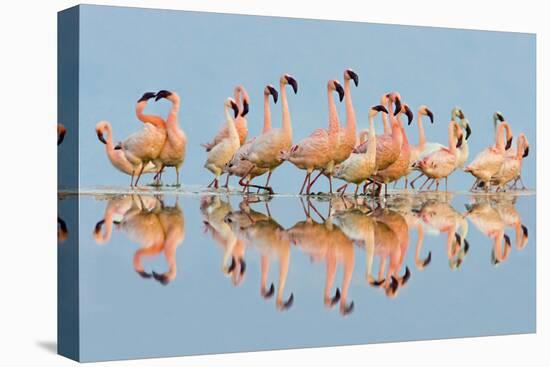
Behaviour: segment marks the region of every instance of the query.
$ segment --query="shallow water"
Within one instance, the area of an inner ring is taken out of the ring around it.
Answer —
[[[167,191],[143,190],[139,195],[122,189],[98,187],[82,190],[80,195],[60,195],[60,217],[66,228],[59,245],[60,260],[73,257],[78,234],[81,355],[82,360],[98,360],[353,344],[535,332],[535,195],[531,193],[487,195],[428,193],[414,195],[398,192],[382,203],[362,198],[275,196],[244,196],[236,193],[208,192],[196,187]],[[71,210],[79,200],[79,219]]]

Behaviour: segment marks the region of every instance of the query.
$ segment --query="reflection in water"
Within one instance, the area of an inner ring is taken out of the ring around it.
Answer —
[[[163,199],[157,197],[140,195],[124,195],[111,198],[106,207],[103,219],[96,224],[93,235],[97,244],[106,244],[110,240],[114,224],[128,236],[131,241],[139,244],[139,249],[134,253],[133,266],[136,272],[144,278],[153,278],[165,285],[176,278],[177,271],[176,256],[176,249],[183,241],[185,237],[185,223],[183,213],[179,206],[177,197],[174,207],[165,206]],[[158,256],[161,252],[164,253],[168,267],[167,271],[163,273],[158,273],[154,271],[150,273],[145,271],[142,262],[144,258]]]
[[[349,293],[357,258],[365,259],[365,284],[382,289],[386,297],[395,298],[412,277],[411,268],[421,272],[433,261],[432,254],[435,248],[423,249],[426,236],[434,236],[445,247],[450,269],[457,270],[463,264],[470,247],[467,239],[469,222],[492,241],[492,263],[496,265],[509,259],[512,245],[509,236],[504,232],[508,229],[515,232],[515,246],[519,251],[528,244],[528,231],[515,207],[516,199],[499,195],[472,197],[472,204],[467,204],[463,214],[451,205],[452,194],[446,193],[428,193],[424,195],[405,195],[381,202],[365,198],[334,197],[325,201],[297,198],[304,213],[304,219],[285,228],[272,217],[268,202],[255,195],[243,196],[237,210],[232,207],[229,198],[214,194],[206,194],[200,197],[200,210],[205,234],[212,238],[222,249],[221,269],[235,287],[244,283],[247,266],[247,250],[258,253],[260,258],[260,295],[266,300],[274,296],[277,310],[289,310],[294,302],[294,293],[286,290],[293,246],[315,262],[325,263],[325,284],[322,293],[324,305],[329,309],[339,304],[339,313],[349,315],[356,305]],[[111,196],[106,204],[103,217],[95,226],[93,236],[96,243],[102,245],[109,242],[114,230],[120,231],[140,247],[134,253],[132,264],[136,272],[144,278],[153,278],[165,285],[176,278],[177,268],[175,252],[185,237],[184,215],[176,197],[174,206],[166,206],[162,197],[135,194]],[[168,268],[166,272],[146,271],[143,262],[164,252]],[[278,281],[268,282],[269,267],[272,262],[278,263]],[[414,252],[414,266],[410,268],[406,261],[410,246]],[[67,235],[63,222],[58,221],[59,239]],[[336,273],[341,266],[343,275],[340,284],[335,286]],[[260,211],[262,203],[266,207]]]

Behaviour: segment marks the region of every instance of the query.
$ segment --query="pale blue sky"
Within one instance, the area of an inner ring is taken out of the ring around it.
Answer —
[[[208,184],[212,175],[202,167],[206,156],[199,144],[212,138],[223,120],[223,102],[237,84],[244,84],[252,98],[248,117],[250,137],[260,133],[263,116],[262,89],[268,83],[277,85],[280,74],[287,72],[295,76],[299,84],[299,94],[289,96],[295,142],[299,141],[317,127],[325,127],[327,122],[326,81],[332,78],[342,79],[343,70],[351,66],[360,76],[359,88],[352,89],[359,128],[367,128],[368,107],[377,104],[382,93],[397,89],[414,110],[421,104],[427,104],[435,115],[435,125],[426,124],[428,140],[446,143],[447,125],[452,107],[461,106],[472,124],[470,148],[473,155],[493,142],[492,113],[500,109],[512,126],[514,133],[525,132],[530,141],[532,154],[524,163],[524,180],[532,189],[535,184],[535,36],[530,34],[459,30],[435,28],[216,14],[85,5],[81,7],[80,62],[80,182],[82,186],[101,185],[128,185],[130,179],[111,167],[102,145],[95,136],[94,125],[103,118],[113,124],[115,140],[121,140],[141,127],[134,114],[135,103],[144,91],[176,90],[182,98],[181,125],[188,135],[187,159],[181,172],[183,184]],[[277,192],[297,192],[304,174],[293,166],[285,163],[274,173],[272,184]],[[467,189],[472,181],[470,176],[458,172],[449,181],[451,189]],[[170,104],[166,101],[151,104],[149,111],[166,115]],[[280,103],[272,109],[274,126],[280,125]],[[406,127],[411,142],[417,142],[417,126]],[[343,105],[339,105],[340,119],[345,120]],[[174,177],[171,171],[165,181],[171,183]],[[324,179],[318,190],[326,188]]]

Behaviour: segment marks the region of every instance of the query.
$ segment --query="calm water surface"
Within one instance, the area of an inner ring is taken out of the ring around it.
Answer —
[[[60,216],[69,233],[62,232],[59,253],[70,255],[77,233],[79,238],[81,356],[84,361],[352,344],[535,332],[535,196],[437,194],[395,195],[386,202],[347,198],[276,196],[267,201],[265,196],[210,193],[174,194],[98,194],[97,190],[91,195],[65,196],[60,202]],[[80,199],[80,229],[75,217],[64,211]]]

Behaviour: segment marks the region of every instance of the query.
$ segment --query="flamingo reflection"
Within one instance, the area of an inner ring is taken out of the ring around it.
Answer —
[[[242,240],[248,245],[253,246],[257,249],[261,256],[261,280],[260,291],[262,296],[267,299],[271,297],[275,292],[275,287],[272,282],[268,290],[267,285],[267,278],[271,259],[276,258],[279,263],[279,280],[276,295],[276,307],[280,310],[288,310],[292,305],[294,301],[294,296],[292,292],[286,301],[283,298],[289,269],[290,259],[290,242],[285,234],[285,229],[270,216],[268,207],[266,202],[267,215],[254,210],[250,207],[249,198],[245,198],[239,205],[240,210],[228,213],[225,217],[225,221]]]
[[[354,308],[354,302],[347,303],[348,292],[352,277],[354,268],[354,250],[352,240],[337,226],[333,222],[333,218],[330,216],[326,219],[321,216],[319,212],[308,199],[307,210],[301,198],[302,205],[307,219],[299,222],[286,231],[288,239],[295,245],[299,246],[300,249],[309,254],[313,261],[320,261],[324,260],[326,264],[326,278],[323,298],[325,306],[332,307],[338,303],[340,304],[340,314],[346,315],[352,312]],[[338,287],[332,297],[330,294],[333,286],[338,265],[338,263],[343,263],[342,294]],[[311,208],[323,218],[323,223],[319,223],[314,221],[311,216]]]

